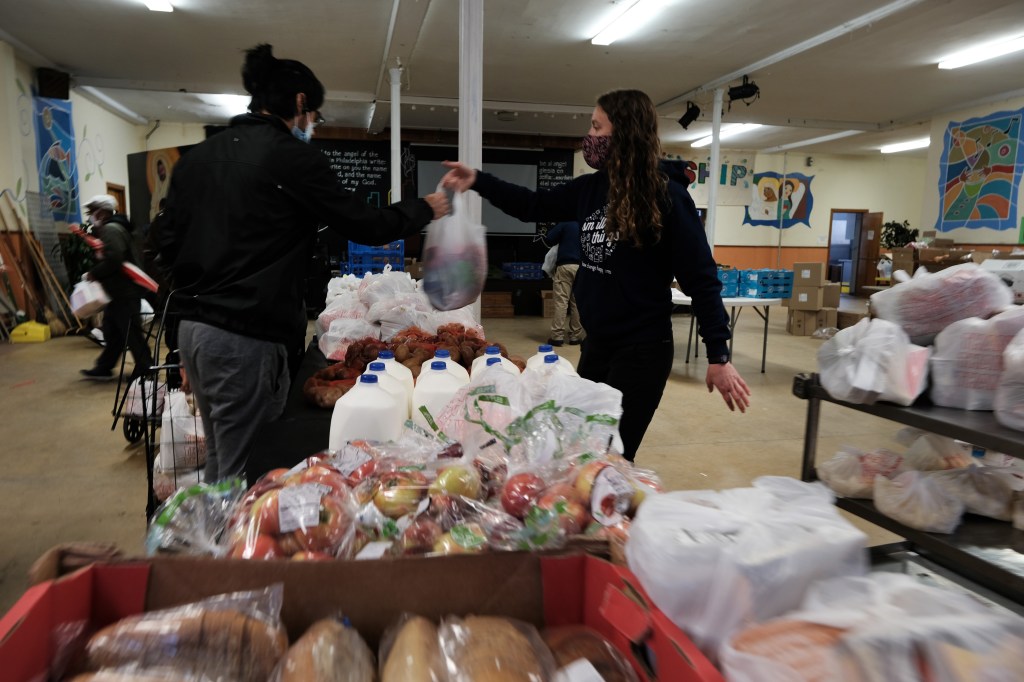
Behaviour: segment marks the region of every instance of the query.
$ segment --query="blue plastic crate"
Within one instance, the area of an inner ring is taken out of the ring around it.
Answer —
[[[358,277],[362,277],[368,274],[380,274],[384,271],[385,265],[391,264],[391,271],[403,271],[402,263],[397,265],[388,263],[383,264],[377,263],[370,264],[350,264],[348,267],[348,273]]]
[[[545,274],[542,268],[542,263],[526,262],[507,262],[502,264],[502,269],[504,273],[509,279],[518,280],[539,280],[544,278]]]
[[[733,282],[729,283],[723,283],[720,295],[724,298],[731,298],[739,296],[739,286],[738,282]]]
[[[725,284],[738,284],[740,280],[741,271],[736,269],[718,269],[717,273],[719,281]]]
[[[348,242],[348,252],[350,256],[355,255],[397,255],[404,258],[404,240],[397,240],[387,244],[376,246],[371,246],[359,244],[351,241]]]

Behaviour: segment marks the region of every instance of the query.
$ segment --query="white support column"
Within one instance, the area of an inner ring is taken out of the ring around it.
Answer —
[[[5,42],[0,42],[0,160],[0,191],[9,190],[13,193],[23,172],[22,134],[18,104],[19,94],[17,86],[16,61],[13,48]],[[26,186],[31,186],[35,183],[28,182],[22,189],[23,193]]]
[[[722,119],[722,110],[724,95],[724,88],[717,88],[714,94],[712,140],[711,153],[709,167],[709,172],[710,179],[708,197],[708,206],[705,229],[709,245],[713,254],[715,245],[715,228],[717,213],[717,199],[721,173],[720,164],[720,135]]]
[[[390,160],[391,170],[391,184],[390,203],[396,203],[402,200],[401,179],[401,85],[402,67],[398,67],[389,69],[391,92],[390,128],[391,132],[391,156]]]
[[[479,170],[482,165],[482,110],[483,92],[482,85],[484,0],[460,0],[459,45],[459,161]],[[476,223],[481,222],[481,197],[474,192],[467,192],[464,197],[464,209],[469,219]],[[481,320],[480,299],[473,304],[473,314],[477,321]]]

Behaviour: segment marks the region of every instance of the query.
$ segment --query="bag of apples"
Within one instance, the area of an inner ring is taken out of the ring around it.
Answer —
[[[353,557],[357,550],[356,518],[357,507],[354,495],[345,476],[330,463],[327,456],[313,456],[290,470],[278,469],[268,472],[253,485],[235,508],[223,540],[228,558],[264,559],[289,558],[300,560],[319,560]]]

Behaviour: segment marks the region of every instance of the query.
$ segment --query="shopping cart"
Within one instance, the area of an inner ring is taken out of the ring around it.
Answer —
[[[157,384],[147,386],[146,375],[151,373],[152,368],[134,366],[130,374],[126,374],[127,352],[127,340],[126,351],[122,355],[114,402],[112,430],[117,428],[118,421],[122,422],[123,435],[129,443],[136,444],[144,437],[146,419],[159,418],[163,400],[154,395],[159,392]],[[137,323],[142,325],[147,346],[151,346],[151,357],[159,359],[162,334],[157,334],[160,330],[155,323],[155,313],[151,305],[143,299],[142,311],[137,318],[130,321],[126,336],[130,338],[131,326]],[[165,320],[161,316],[161,326]],[[156,411],[148,410],[152,406]]]

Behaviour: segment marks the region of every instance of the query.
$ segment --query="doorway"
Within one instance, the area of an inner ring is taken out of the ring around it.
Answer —
[[[108,182],[106,185],[106,193],[112,196],[117,200],[118,212],[126,215],[128,214],[126,198],[125,186]]]
[[[833,209],[831,213],[828,260],[830,280],[841,282],[841,293],[863,296],[868,295],[877,288],[879,245],[883,214],[879,212],[870,212],[865,209]]]

